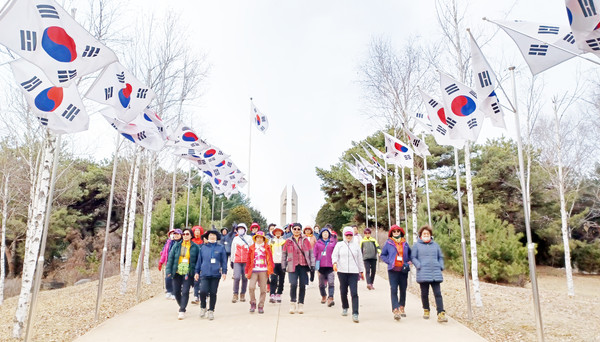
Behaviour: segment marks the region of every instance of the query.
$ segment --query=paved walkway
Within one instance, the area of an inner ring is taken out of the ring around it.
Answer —
[[[320,303],[320,296],[316,282],[308,285],[303,314],[289,314],[289,296],[287,278],[281,305],[266,303],[264,315],[248,313],[249,303],[231,303],[232,291],[232,279],[229,277],[220,283],[214,321],[199,319],[199,305],[188,304],[186,319],[177,321],[178,308],[174,300],[166,300],[163,295],[148,300],[105,322],[78,339],[79,342],[118,341],[189,341],[193,340],[216,341],[248,340],[248,333],[252,333],[252,341],[284,341],[288,342],[337,341],[388,341],[396,333],[403,341],[486,341],[481,336],[449,317],[449,322],[441,324],[436,321],[435,311],[430,320],[423,320],[420,299],[408,292],[406,307],[407,317],[398,322],[393,320],[389,296],[389,286],[386,280],[378,276],[375,282],[376,289],[372,291],[367,290],[365,281],[359,282],[360,323],[353,323],[350,315],[346,317],[341,316],[341,304],[337,286],[334,308]]]

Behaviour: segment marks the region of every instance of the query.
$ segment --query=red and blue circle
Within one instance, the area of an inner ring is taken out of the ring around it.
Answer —
[[[259,127],[261,124],[261,120],[259,115],[256,115],[256,122]]]
[[[214,177],[213,176],[212,172],[208,171],[204,171],[204,173],[210,177]]]
[[[394,143],[394,145],[395,149],[404,153],[408,152],[408,148],[398,143]]]
[[[444,108],[443,107],[439,109],[437,113],[438,117],[443,124],[446,125],[447,125],[447,122]]]
[[[217,178],[214,178],[214,182],[216,185],[220,185],[222,182],[222,180]]]
[[[196,134],[192,132],[185,132],[182,136],[182,140],[188,142],[194,142],[198,140],[198,138]]]
[[[122,137],[123,136],[127,139],[134,143],[135,143],[135,142],[134,138],[130,135],[125,133],[122,133]]]
[[[225,165],[226,161],[224,159],[223,161],[217,164],[216,167],[221,167]]]
[[[125,88],[119,90],[118,95],[120,102],[123,107],[124,108],[128,108],[129,104],[131,100],[132,87],[131,84],[127,83],[125,87]]]
[[[451,104],[451,109],[454,114],[462,117],[466,117],[472,114],[476,111],[477,107],[473,99],[467,96],[462,95],[456,97]]]
[[[72,62],[77,58],[77,54],[75,41],[69,36],[63,28],[56,26],[52,26],[45,29],[43,33],[41,43],[42,47],[47,54],[54,59],[60,62],[66,62],[64,63]]]
[[[59,87],[49,87],[41,92],[35,97],[34,102],[36,108],[42,111],[47,112],[52,112],[61,105],[63,98],[63,88]]]
[[[205,151],[203,155],[205,159],[206,158],[209,158],[215,155],[216,154],[216,150],[214,149],[209,149]]]

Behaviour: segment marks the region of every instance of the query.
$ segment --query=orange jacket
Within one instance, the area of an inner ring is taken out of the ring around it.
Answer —
[[[255,253],[256,245],[252,244],[249,249],[247,262],[245,268],[245,273],[247,278],[250,278],[255,265]],[[269,276],[273,273],[274,269],[274,265],[272,253],[271,246],[265,243],[265,250],[267,266],[267,276]]]

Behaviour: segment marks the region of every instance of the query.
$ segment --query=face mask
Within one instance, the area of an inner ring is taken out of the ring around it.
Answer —
[[[244,235],[245,231],[244,229],[238,229],[238,231],[237,231],[239,235]]]
[[[426,243],[430,242],[431,238],[430,236],[426,237],[422,237],[422,241]]]

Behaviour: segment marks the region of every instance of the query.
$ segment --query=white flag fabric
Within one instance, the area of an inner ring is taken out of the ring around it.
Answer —
[[[389,163],[403,167],[413,168],[414,164],[414,160],[413,151],[408,145],[402,142],[396,138],[384,132],[383,132],[385,139],[386,153],[386,157]]]
[[[495,90],[498,84],[496,76],[485,58],[476,42],[472,36],[470,36],[470,43],[473,74],[475,79],[475,89],[479,97],[482,101],[480,109],[484,113],[485,117],[490,119],[494,127],[502,128],[506,128],[504,117],[504,113],[499,103]]]
[[[265,133],[269,126],[269,123],[266,115],[262,114],[251,101],[251,113],[253,117],[254,122],[257,129],[263,133]]]
[[[357,172],[360,178],[359,181],[365,185],[370,184],[376,185],[377,182],[375,177],[370,173],[368,167],[361,162],[360,160],[355,157],[354,156],[355,162],[355,164]]]
[[[422,91],[420,93],[427,110],[429,119],[433,128],[432,133],[436,142],[440,145],[445,146],[449,145],[461,149],[464,145],[464,139],[451,139],[449,133],[449,129],[446,118],[445,109],[441,104]]]
[[[367,143],[367,144],[369,147],[378,158],[385,161],[386,159],[384,153],[377,149],[371,145]]]
[[[413,112],[409,111],[409,116],[415,119],[415,120],[419,125],[427,134],[432,134],[433,130],[432,124],[427,114],[425,114],[421,112]]]
[[[211,171],[212,167],[217,165],[223,162],[223,160],[227,159],[230,155],[225,154],[222,150],[214,146],[211,146],[206,149],[200,152],[200,154],[194,154],[192,157],[194,158],[187,158],[193,160],[194,160],[199,168],[205,171]]]
[[[167,146],[172,147],[175,154],[188,153],[190,149],[194,150],[190,154],[198,154],[210,147],[208,143],[200,138],[193,129],[188,126],[184,125],[179,125],[175,130],[168,135],[167,140]]]
[[[481,102],[473,90],[465,85],[440,72],[440,82],[442,97],[444,104],[447,125],[448,125],[450,137],[454,139],[463,139],[472,141],[476,141],[482,126],[484,117],[479,108]]]
[[[583,52],[577,47],[576,40],[569,28],[552,25],[547,25],[521,21],[492,21],[501,27],[515,42],[534,76],[548,69],[572,58]]]
[[[62,7],[52,0],[16,0],[10,2],[0,16],[0,42],[18,55],[36,65],[45,73],[50,81],[57,86],[69,85],[72,80],[91,73],[117,60],[115,53],[110,49],[95,39],[68,14]]]
[[[156,151],[160,151],[165,146],[165,141],[162,136],[157,127],[152,121],[145,118],[145,114],[141,113],[133,121],[126,123],[118,119],[113,108],[109,107],[101,110],[100,112],[109,123],[114,128],[128,140],[149,150]]]
[[[153,90],[149,88],[141,82],[119,62],[115,62],[105,67],[101,74],[98,76],[86,94],[85,97],[102,104],[110,105],[115,111],[119,119],[124,122],[129,122],[136,118],[139,112],[143,111],[156,96]]]
[[[377,177],[380,177],[386,173],[387,173],[386,169],[380,164],[376,157],[372,155],[366,147],[361,145],[365,152],[368,158],[372,165],[376,170],[376,172],[379,176]],[[372,150],[374,148],[367,143],[365,143],[369,146],[370,146]],[[382,153],[382,157],[384,157]],[[381,153],[380,151],[377,152]]]
[[[368,172],[374,173],[375,175],[375,177],[380,178],[382,175],[382,173],[375,164],[371,161],[367,160],[361,156],[359,155],[358,154],[358,159],[359,159],[362,165],[364,165]]]
[[[63,87],[58,87],[51,83],[41,69],[29,62],[23,59],[19,59],[10,63],[15,79],[23,92],[26,100],[32,111],[42,124],[52,131],[59,134],[68,133],[74,133],[87,130],[89,125],[89,118],[81,99],[78,91],[75,85]]]
[[[567,13],[571,29],[576,41],[578,48],[584,51],[591,52],[600,57],[600,1],[596,0],[566,0]]]
[[[154,123],[157,129],[165,143],[167,142],[168,136],[164,123],[156,111],[151,107],[146,107],[143,112],[144,114],[144,118],[148,121],[150,121]]]
[[[414,134],[410,131],[408,129],[404,128],[404,130],[408,137],[415,152],[416,153],[422,157],[431,155],[429,151],[429,147],[427,146],[426,142]]]

